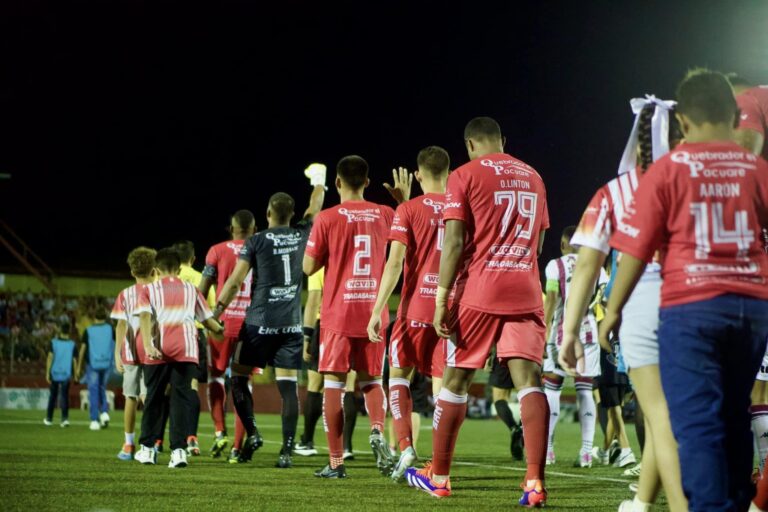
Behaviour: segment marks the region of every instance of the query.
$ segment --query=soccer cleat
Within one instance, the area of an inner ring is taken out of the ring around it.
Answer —
[[[187,454],[186,450],[182,449],[174,449],[171,453],[171,458],[168,465],[169,468],[183,468],[187,466]]]
[[[93,431],[97,431],[101,429],[101,426],[99,422],[97,421],[91,421],[89,427],[90,430]]]
[[[294,453],[301,456],[313,456],[318,454],[318,450],[314,448],[313,442],[306,442],[308,443],[299,442],[294,449]]]
[[[550,449],[547,452],[545,461],[547,466],[548,465],[554,465],[556,461],[555,453],[554,450]]]
[[[117,454],[117,458],[121,460],[128,461],[132,460],[134,458],[135,450],[135,446],[131,444],[124,444],[122,450]]]
[[[157,458],[157,452],[152,448],[147,447],[142,445],[138,452],[137,451],[133,459],[143,464],[156,464]]]
[[[315,471],[314,474],[315,477],[330,479],[340,479],[347,478],[346,471],[344,465],[340,465],[335,468],[331,468],[329,463],[323,469]]]
[[[284,469],[291,468],[293,464],[292,463],[291,450],[281,449],[281,451],[278,460],[275,465],[276,468],[280,468]]]
[[[229,444],[228,437],[222,434],[215,437],[213,445],[211,449],[211,457],[216,458],[220,457]]]
[[[187,442],[188,446],[186,451],[189,456],[200,456],[201,453],[198,441],[195,436],[190,436]]]
[[[510,450],[513,460],[518,461],[522,461],[524,456],[524,443],[523,430],[521,425],[518,425],[511,430],[511,439]]]
[[[155,444],[154,445],[154,450],[158,453],[162,453],[163,451],[163,441],[161,440],[156,440]]]
[[[624,468],[637,462],[635,457],[631,449],[627,448],[628,449],[622,449],[620,454],[613,463],[614,467]]]
[[[61,421],[60,426],[62,428],[66,428],[70,426],[70,424],[69,420],[65,419]]]
[[[621,454],[622,450],[617,440],[614,440],[609,446],[607,450],[608,454],[608,464],[614,464]]]
[[[251,460],[254,452],[263,446],[263,439],[257,430],[253,435],[246,438],[240,451],[239,462],[247,462]]]
[[[382,475],[389,476],[391,473],[394,462],[389,450],[388,446],[382,434],[377,429],[373,429],[369,438],[369,442],[376,461],[376,465]]]
[[[642,463],[642,461],[634,466],[628,469],[627,469],[623,472],[623,476],[638,477],[639,477],[641,471]]]
[[[580,452],[579,457],[573,467],[587,468],[591,468],[593,463],[593,459],[591,451],[583,450],[583,448]]]
[[[417,455],[413,447],[408,447],[402,452],[398,461],[393,468],[391,475],[391,479],[395,482],[399,482],[403,480],[406,470],[414,464],[417,459]]]
[[[598,447],[594,447],[592,451],[593,460],[597,461],[603,465],[609,465],[609,452]]]
[[[547,492],[544,488],[541,480],[536,479],[534,480],[529,480],[523,488],[523,495],[519,501],[519,505],[531,508],[538,508],[545,505],[547,498]]]
[[[52,426],[53,424],[52,420],[45,418],[43,421],[44,425],[47,426]]]
[[[416,488],[433,496],[439,498],[451,496],[451,487],[449,479],[442,483],[438,483],[431,479],[433,477],[431,462],[427,462],[422,469],[418,470],[412,467],[407,469],[405,473],[406,480],[409,486]]]
[[[109,414],[106,412],[102,412],[99,417],[99,421],[101,428],[107,428],[109,424],[110,420]]]
[[[344,450],[343,455],[343,460],[354,460],[355,458],[354,453],[350,450]]]
[[[237,464],[241,462],[240,459],[240,451],[237,449],[232,449],[229,456],[227,460],[229,464]]]

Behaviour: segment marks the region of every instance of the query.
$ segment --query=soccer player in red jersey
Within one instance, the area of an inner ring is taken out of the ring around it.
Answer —
[[[729,74],[728,77],[733,87],[739,111],[738,127],[735,133],[735,140],[741,145],[750,151],[768,160],[768,146],[765,142],[766,133],[768,129],[768,85],[755,86],[743,78],[735,74]]]
[[[391,207],[366,201],[363,196],[364,190],[369,184],[367,162],[361,157],[355,155],[342,158],[337,165],[336,187],[342,203],[322,211],[315,219],[303,261],[304,272],[310,276],[325,266],[325,282],[321,313],[319,372],[324,374],[323,414],[330,454],[329,464],[314,475],[325,478],[344,478],[346,474],[343,462],[343,414],[342,405],[347,371],[354,369],[358,374],[358,381],[363,392],[371,424],[372,433],[369,439],[380,471],[389,472],[392,462],[386,441],[382,435],[386,410],[386,399],[382,386],[383,361],[385,344],[368,341],[367,327],[385,264],[387,240],[394,213]],[[386,309],[382,315],[382,325],[387,325],[389,313]]]
[[[411,414],[413,407],[410,390],[415,370],[432,378],[433,393],[435,397],[441,388],[444,363],[444,356],[439,338],[430,323],[434,315],[434,300],[437,290],[440,253],[444,232],[442,212],[445,201],[445,189],[450,163],[448,153],[440,147],[431,146],[420,151],[417,157],[418,169],[415,176],[425,194],[398,205],[389,235],[391,246],[376,302],[367,327],[369,339],[376,343],[382,342],[382,314],[405,266],[405,273],[399,310],[390,338],[389,353],[390,370],[389,395],[393,421],[401,455],[390,477],[397,482],[403,477],[405,470],[415,462],[416,456],[412,441],[413,436]]]
[[[170,422],[171,458],[169,468],[178,468],[187,466],[187,435],[191,427],[190,413],[194,404],[191,398],[191,381],[196,376],[199,357],[195,320],[199,321],[215,335],[223,334],[223,327],[212,318],[213,314],[202,295],[193,285],[178,278],[181,263],[177,252],[169,247],[157,252],[155,261],[159,276],[159,280],[144,286],[138,299],[138,306],[133,313],[140,316],[140,330],[146,355],[144,371],[147,389],[147,395],[144,406],[140,441],[141,447],[135,459],[143,464],[156,464],[156,453],[152,447],[156,439],[160,438],[163,421],[161,412],[166,388],[171,386]],[[158,334],[153,337],[153,318]]]
[[[225,404],[226,400],[225,374],[251,299],[252,273],[248,272],[234,299],[222,314],[221,319],[225,329],[223,342],[209,341],[208,348],[210,354],[208,358],[210,378],[208,385],[208,398],[215,430],[211,453],[214,458],[219,457],[229,443],[226,430]],[[220,296],[224,286],[234,269],[245,241],[256,232],[255,216],[249,210],[239,210],[231,217],[230,226],[231,239],[212,246],[206,256],[202,279],[198,287],[202,294],[207,297],[211,286],[215,285],[217,301]],[[245,431],[239,416],[235,415],[235,441],[230,462],[236,462]]]
[[[544,232],[549,226],[545,187],[539,174],[529,165],[505,153],[503,147],[505,142],[497,122],[487,117],[478,117],[469,122],[465,128],[464,139],[471,161],[453,172],[448,179],[444,213],[445,237],[440,264],[439,284],[433,324],[439,335],[446,339],[446,366],[433,420],[433,461],[421,470],[409,469],[406,473],[409,484],[436,496],[449,496],[451,492],[449,474],[456,440],[467,411],[468,387],[476,370],[483,368],[492,348],[496,344],[497,357],[509,367],[512,378],[518,389],[528,465],[520,505],[541,506],[545,503],[544,470],[547,444],[549,411],[546,397],[541,387],[541,366],[545,343],[545,328],[541,287],[537,258],[543,243]]]
[[[145,357],[143,344],[139,330],[139,318],[133,314],[138,306],[138,299],[144,286],[152,282],[155,264],[156,250],[145,247],[138,247],[130,252],[127,259],[131,274],[137,282],[120,292],[115,302],[110,317],[117,321],[115,332],[116,343],[115,348],[115,364],[117,372],[123,375],[123,393],[125,397],[124,418],[124,431],[125,439],[123,448],[116,456],[122,460],[132,460],[135,452],[135,419],[139,397],[143,401],[146,395],[146,389],[143,373],[143,364]]]
[[[751,480],[753,454],[749,412],[751,387],[765,350],[768,333],[768,261],[760,237],[761,227],[768,225],[768,163],[733,142],[737,107],[732,88],[723,75],[705,70],[694,70],[680,83],[677,93],[677,114],[686,142],[652,165],[639,185],[632,204],[610,242],[622,255],[600,332],[601,344],[607,342],[608,335],[620,325],[622,308],[656,250],[661,250],[662,287],[659,332],[659,365],[672,426],[678,444],[683,486],[691,510],[747,510],[754,490]]]

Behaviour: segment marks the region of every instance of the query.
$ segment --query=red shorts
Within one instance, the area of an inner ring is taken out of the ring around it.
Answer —
[[[502,315],[483,312],[460,305],[454,305],[451,309],[452,328],[454,333],[446,344],[446,365],[452,367],[475,369],[483,368],[493,345],[496,344],[496,354],[499,359],[522,358],[541,365],[545,344],[545,325],[542,312],[538,312],[514,315]]]
[[[433,325],[398,317],[394,323],[390,340],[389,357],[390,366],[394,368],[407,368],[414,367],[423,375],[433,377],[442,377],[445,364],[445,343],[437,334]]]
[[[386,344],[383,342],[373,343],[366,337],[357,338],[345,336],[326,330],[321,327],[319,341],[319,361],[318,372],[346,373],[350,370],[362,371],[372,376],[382,376]]]
[[[233,337],[225,336],[223,340],[218,341],[209,336],[208,343],[208,361],[209,371],[221,374],[225,372],[229,365],[231,357],[239,337]]]

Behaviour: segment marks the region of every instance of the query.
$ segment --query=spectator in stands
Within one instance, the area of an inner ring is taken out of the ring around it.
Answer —
[[[78,376],[83,374],[83,363],[87,361],[85,368],[86,381],[88,386],[90,413],[90,430],[99,430],[107,427],[110,420],[106,395],[106,384],[113,365],[114,351],[114,330],[111,324],[107,323],[107,313],[102,307],[95,312],[95,323],[85,329],[80,350],[78,362]]]
[[[70,324],[65,323],[60,326],[59,333],[51,340],[46,363],[46,379],[50,386],[50,393],[46,417],[44,421],[45,426],[53,425],[53,414],[57,400],[60,394],[59,405],[61,409],[61,427],[68,427],[69,391],[70,382],[74,376],[74,370],[77,364],[75,356],[75,343],[69,336],[71,329]]]

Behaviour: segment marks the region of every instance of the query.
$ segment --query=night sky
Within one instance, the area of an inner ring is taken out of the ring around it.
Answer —
[[[633,120],[627,100],[649,92],[671,99],[675,85],[689,67],[698,65],[739,72],[758,83],[768,83],[768,3],[761,1],[608,1],[432,3],[399,7],[393,2],[243,2],[235,4],[86,1],[78,2],[3,1],[0,7],[0,173],[12,173],[12,180],[0,181],[0,215],[56,270],[126,272],[125,254],[138,244],[160,247],[182,238],[195,241],[200,261],[209,245],[225,239],[229,214],[244,207],[252,210],[262,228],[268,195],[283,190],[297,197],[297,210],[303,211],[311,190],[301,172],[312,161],[326,162],[331,170],[343,154],[364,155],[372,169],[370,199],[387,201],[382,185],[396,165],[414,168],[417,151],[426,145],[441,145],[450,152],[453,168],[467,162],[461,135],[466,121],[477,115],[497,118],[507,139],[507,151],[535,167],[545,179],[552,222],[545,258],[558,256],[558,235],[565,225],[576,223],[594,190],[614,175]],[[4,249],[0,249],[0,265],[13,264]],[[330,190],[325,205],[336,204],[338,196]]]

